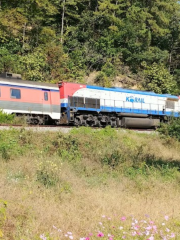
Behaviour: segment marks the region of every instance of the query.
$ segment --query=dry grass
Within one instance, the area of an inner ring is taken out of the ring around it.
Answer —
[[[180,211],[179,196],[180,192],[178,176],[168,179],[159,177],[159,175],[152,175],[147,178],[144,176],[138,175],[132,179],[123,175],[114,177],[114,170],[108,170],[99,163],[93,160],[95,153],[91,150],[92,158],[83,158],[82,162],[77,166],[64,160],[60,174],[61,183],[56,186],[49,188],[45,187],[37,181],[36,174],[37,167],[36,162],[40,161],[40,158],[33,156],[32,151],[25,156],[21,156],[14,160],[6,162],[0,160],[0,198],[8,201],[7,216],[7,220],[3,229],[5,240],[29,239],[37,239],[40,234],[46,232],[51,232],[54,225],[65,231],[71,231],[78,240],[80,236],[84,236],[95,228],[103,215],[111,217],[115,215],[122,216],[128,216],[132,215],[143,218],[145,214],[149,214],[154,220],[158,220],[167,213],[173,219],[180,220]],[[166,161],[180,161],[180,156],[179,144],[168,145],[165,140],[160,140],[158,136],[146,136],[142,134],[138,135],[133,133],[129,134],[121,132],[121,139],[128,142],[130,149],[133,147],[133,142],[138,142],[139,145],[143,144],[147,152]],[[60,161],[57,155],[51,156],[47,156],[40,157],[55,162]],[[40,139],[36,139],[39,145],[41,143]],[[82,168],[86,167],[84,174]],[[53,134],[49,138],[53,140]],[[83,138],[79,141],[86,141]],[[85,150],[87,149],[80,145]]]

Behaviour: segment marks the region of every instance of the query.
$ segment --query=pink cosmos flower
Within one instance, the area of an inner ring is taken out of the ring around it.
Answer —
[[[175,234],[173,233],[171,233],[170,237],[173,238],[175,238]]]
[[[152,227],[150,226],[148,226],[144,229],[148,230],[148,231],[152,229]]]
[[[93,236],[93,233],[89,233],[89,236]]]
[[[132,236],[135,236],[136,235],[136,231],[134,231],[133,233],[132,231]]]
[[[40,237],[42,240],[47,240],[46,236],[43,234],[41,234]]]
[[[167,222],[169,220],[169,216],[165,215],[167,216],[164,217]]]
[[[121,216],[121,221],[125,221],[126,219],[126,217],[124,215],[122,218]]]
[[[85,240],[90,240],[90,238],[88,237],[86,237]]]
[[[104,234],[101,232],[99,232],[97,236],[100,237],[104,237]]]
[[[154,237],[152,236],[150,237],[148,237],[150,238],[146,240],[154,240]]]

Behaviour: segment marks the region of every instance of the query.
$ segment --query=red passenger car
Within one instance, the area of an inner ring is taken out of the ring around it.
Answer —
[[[20,75],[14,74],[5,73],[0,75],[0,108],[6,113],[20,115],[27,115],[27,121],[32,124],[41,124],[50,123],[55,122],[53,123],[58,123],[60,119],[60,101],[59,88],[54,84],[44,83],[28,81],[21,80]]]

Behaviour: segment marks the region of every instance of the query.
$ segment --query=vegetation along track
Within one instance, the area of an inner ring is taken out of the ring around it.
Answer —
[[[68,133],[74,126],[68,126],[60,125],[62,126],[50,125],[30,125],[12,124],[0,124],[0,130],[8,129],[13,128],[19,129],[24,128],[27,130],[40,131],[50,131],[54,132],[56,131],[60,131],[64,133]],[[129,130],[139,132],[145,133],[150,134],[148,133],[153,133],[156,131],[153,129],[132,129],[118,128],[115,130],[122,130],[124,131]],[[96,127],[91,127],[91,129],[95,129],[96,130],[101,129]]]

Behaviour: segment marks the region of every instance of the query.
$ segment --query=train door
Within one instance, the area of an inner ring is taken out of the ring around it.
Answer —
[[[42,89],[42,111],[44,115],[48,115],[52,113],[52,109],[51,96],[51,91],[48,89]]]

